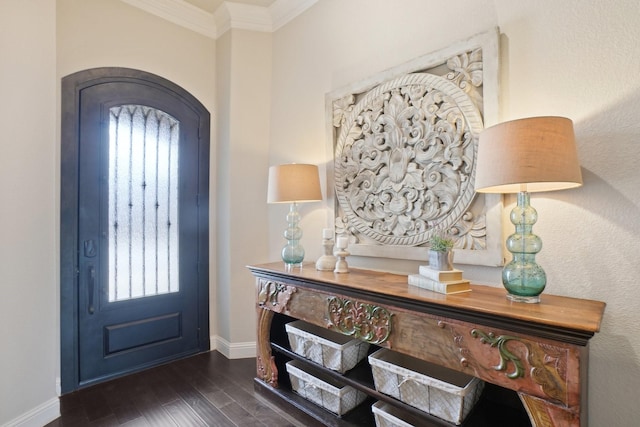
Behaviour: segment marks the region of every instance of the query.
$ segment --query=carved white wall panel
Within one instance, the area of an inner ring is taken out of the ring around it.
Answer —
[[[336,233],[349,236],[351,253],[356,255],[423,260],[427,259],[428,241],[435,230],[444,230],[453,235],[455,242],[455,262],[484,265],[502,265],[501,226],[501,196],[476,194],[474,190],[478,136],[486,123],[493,124],[497,121],[498,41],[499,34],[497,29],[408,63],[327,95],[327,119],[334,162],[328,173],[330,187],[334,192],[329,199],[334,208]]]

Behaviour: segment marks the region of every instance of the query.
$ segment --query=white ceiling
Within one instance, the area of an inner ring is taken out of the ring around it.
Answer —
[[[188,0],[184,0],[191,4],[210,13],[214,13],[225,0]],[[252,5],[254,6],[267,7],[274,3],[275,0],[226,0],[231,3],[238,3]]]

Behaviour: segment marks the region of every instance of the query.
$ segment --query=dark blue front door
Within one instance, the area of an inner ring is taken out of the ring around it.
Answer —
[[[78,90],[77,221],[77,386],[82,387],[100,381],[208,349],[208,314],[207,221],[208,163],[200,157],[208,151],[208,141],[202,141],[203,109],[194,108],[192,99],[186,99],[165,87],[137,78],[107,79],[95,81]]]

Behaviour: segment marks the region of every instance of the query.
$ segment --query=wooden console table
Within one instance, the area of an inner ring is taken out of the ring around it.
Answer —
[[[330,416],[290,391],[284,364],[288,359],[302,359],[290,351],[283,324],[294,319],[299,319],[361,339],[380,346],[480,378],[486,382],[485,392],[498,397],[482,399],[462,426],[531,425],[535,427],[587,426],[588,340],[599,330],[605,306],[602,302],[543,294],[539,304],[512,303],[506,299],[504,289],[473,284],[471,292],[447,295],[440,294],[407,285],[407,276],[353,268],[347,275],[316,271],[312,263],[289,271],[279,262],[248,267],[256,278],[258,350],[256,388],[279,396],[327,425],[373,425],[368,405],[359,414],[346,416],[342,419]],[[429,425],[450,425],[443,421],[420,412],[375,391],[368,373],[368,363],[344,375],[328,371],[331,376],[366,393],[374,399],[381,400],[406,409]],[[504,404],[512,397],[525,419],[518,418],[518,409]]]

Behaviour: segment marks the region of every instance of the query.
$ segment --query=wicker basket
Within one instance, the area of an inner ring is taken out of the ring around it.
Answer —
[[[478,400],[484,386],[484,382],[474,377],[385,349],[381,349],[368,357],[371,366],[376,389],[385,394],[389,395],[421,410],[453,423],[460,424],[470,411]]]
[[[307,323],[303,321],[294,321],[285,325],[292,351],[325,367],[343,373],[351,369],[368,355],[369,344],[363,341]]]
[[[366,394],[349,386],[337,383],[323,373],[310,370],[302,365],[299,361],[291,361],[286,363],[286,368],[292,385],[292,389],[306,399],[340,416],[345,414],[354,408],[365,400]]]
[[[376,402],[372,407],[372,409],[377,427],[415,427],[424,425],[424,420],[420,421],[413,416],[404,412],[398,408],[383,402]]]

